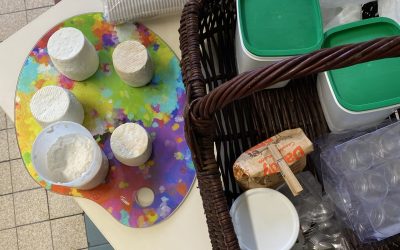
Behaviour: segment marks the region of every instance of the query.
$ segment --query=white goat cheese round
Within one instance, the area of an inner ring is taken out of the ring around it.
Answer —
[[[81,31],[75,28],[69,27],[65,28],[62,28],[55,32],[49,39],[47,46],[48,53],[52,62],[59,72],[71,79],[77,81],[81,81],[86,79],[93,75],[97,71],[99,64],[99,58],[95,48],[85,37]]]
[[[153,65],[150,57],[145,47],[139,41],[128,40],[117,45],[114,51],[112,56],[114,68],[121,79],[129,85],[135,87],[139,87],[143,86],[147,84],[151,81],[153,74]]]
[[[138,166],[143,164],[150,158],[152,151],[152,143],[150,138],[148,134],[144,128],[138,124],[134,123],[126,123],[117,127],[112,133],[110,141],[111,149],[116,159],[122,163],[129,166]]]

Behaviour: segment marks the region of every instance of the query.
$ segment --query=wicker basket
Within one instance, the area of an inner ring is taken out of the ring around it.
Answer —
[[[200,191],[207,220],[210,239],[214,249],[239,249],[237,240],[229,213],[229,208],[236,197],[242,192],[234,181],[232,166],[237,157],[245,150],[273,135],[287,129],[301,127],[312,140],[329,131],[324,118],[316,90],[316,73],[330,69],[340,68],[363,62],[388,57],[400,56],[400,37],[385,38],[363,43],[322,50],[306,55],[279,62],[271,66],[237,75],[234,47],[236,20],[235,2],[227,0],[189,0],[184,9],[181,20],[180,35],[180,46],[182,53],[182,71],[188,99],[185,114],[186,138],[190,146],[197,173]],[[351,232],[349,238],[354,248],[371,249],[400,249],[400,236],[395,236],[380,242],[361,245]],[[268,86],[286,79],[293,79],[286,88],[265,90]],[[214,155],[214,142],[218,153]],[[309,170],[313,171],[313,166],[306,166]]]

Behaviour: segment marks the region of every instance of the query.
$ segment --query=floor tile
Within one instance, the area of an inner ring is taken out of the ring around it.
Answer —
[[[0,231],[0,250],[18,250],[17,236],[16,229],[17,228],[11,228],[13,229],[9,229]]]
[[[43,188],[38,189],[16,193],[14,193],[14,202],[15,206],[16,222],[17,226],[32,223],[48,220],[49,218],[47,199],[46,192]]]
[[[2,130],[6,128],[6,115],[4,111],[0,108],[0,130]]]
[[[24,0],[0,0],[0,6],[1,6],[0,10],[0,14],[2,14],[19,11],[24,10],[25,10],[25,5]]]
[[[18,242],[19,250],[29,250],[33,249],[38,250],[45,250],[52,249],[52,241],[50,223],[49,221],[44,221],[46,222],[37,223],[24,226],[17,228]]]
[[[1,130],[0,133],[0,162],[9,160],[8,144],[7,135],[7,130]]]
[[[22,12],[17,12],[8,14],[0,15],[0,24],[1,22],[0,29],[0,41],[4,40],[27,24],[26,13],[25,11],[20,11]]]
[[[88,248],[85,228],[84,219],[83,215],[77,215],[75,216],[68,217],[52,220],[51,221],[51,226],[53,239],[54,249],[60,250]]]
[[[40,186],[41,185],[37,184],[26,169],[22,159],[16,159],[18,160],[13,160],[9,163],[11,163],[11,171],[13,190],[15,192],[26,190],[29,190],[35,188],[39,188]]]
[[[4,162],[0,163],[0,195],[2,195],[12,193],[11,175],[10,164],[9,162]]]
[[[89,250],[114,250],[114,248],[109,244],[106,244],[102,245],[93,247],[89,247]]]
[[[97,228],[87,215],[85,213],[84,217],[85,217],[86,230],[88,243],[90,248],[91,247],[101,245],[108,244],[108,242],[102,234]]]
[[[15,219],[14,212],[13,197],[11,193],[10,195],[8,195],[0,196],[0,230],[15,227]]]
[[[61,195],[51,192],[47,192],[49,205],[50,219],[51,219],[83,213],[83,211],[79,206],[73,199],[72,197],[68,196]]]
[[[10,159],[14,159],[21,158],[21,157],[16,136],[16,134],[15,129],[7,129],[8,140],[9,152]]]
[[[54,0],[25,0],[26,4],[26,9],[31,9],[54,5]]]
[[[7,128],[14,128],[14,123],[6,114],[6,124]]]

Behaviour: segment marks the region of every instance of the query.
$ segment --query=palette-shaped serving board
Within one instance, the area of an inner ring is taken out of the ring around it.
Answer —
[[[15,103],[15,121],[18,142],[24,163],[31,176],[43,187],[56,193],[90,199],[101,205],[119,221],[125,225],[137,228],[147,227],[158,223],[169,217],[185,199],[195,179],[195,172],[190,152],[185,140],[183,115],[185,100],[185,92],[178,58],[161,38],[141,24],[127,24],[115,26],[105,22],[101,13],[93,13],[73,17],[56,26],[38,41],[27,58],[21,71],[17,87]],[[30,99],[37,90],[47,85],[56,85],[72,91],[84,107],[85,115],[84,126],[89,129],[109,160],[110,169],[105,183],[92,190],[85,191],[46,183],[36,172],[31,161],[31,151],[33,142],[42,129],[34,119],[29,108]],[[82,31],[98,51],[100,62],[98,71],[90,78],[81,82],[72,81],[59,73],[51,62],[46,49],[47,42],[52,33],[63,27],[74,27]],[[145,87],[135,88],[126,85],[117,75],[112,64],[112,53],[117,44],[128,39],[136,39],[146,46],[154,64],[155,72],[151,83]],[[137,122],[146,128],[153,140],[153,154],[149,161],[142,166],[133,167],[125,166],[115,159],[110,148],[110,135],[117,126],[128,121]],[[137,203],[136,194],[141,187],[151,188],[155,194],[155,199],[152,205],[144,208]]]

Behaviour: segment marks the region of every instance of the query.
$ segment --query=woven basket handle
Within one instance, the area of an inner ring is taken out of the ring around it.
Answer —
[[[395,37],[382,38],[366,42],[319,50],[309,54],[294,57],[276,63],[272,65],[243,73],[235,77],[216,88],[206,95],[194,100],[191,106],[192,115],[201,119],[210,119],[214,113],[233,101],[240,99],[274,84],[281,81],[297,78],[316,73],[349,66],[360,63],[390,57],[395,57],[400,56],[400,36],[393,36]]]

